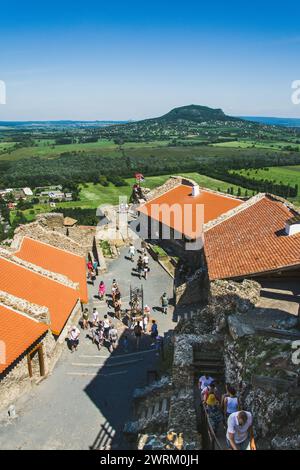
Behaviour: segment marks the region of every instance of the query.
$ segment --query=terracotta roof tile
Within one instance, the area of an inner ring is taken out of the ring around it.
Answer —
[[[88,302],[88,296],[86,276],[86,265],[85,258],[67,251],[60,249],[48,244],[26,237],[24,237],[19,250],[15,255],[21,259],[39,266],[47,270],[67,276],[73,282],[79,283],[80,289],[80,298],[82,302]]]
[[[238,212],[234,215],[208,230],[205,234],[204,245],[210,280],[216,279],[241,277],[253,274],[266,272],[299,265],[300,261],[300,233],[288,237],[284,231],[286,222],[293,214],[291,210],[281,202],[268,196],[265,196],[252,205]]]
[[[59,334],[63,328],[67,320],[75,306],[79,298],[79,291],[68,287],[14,263],[6,259],[0,257],[0,289],[15,296],[36,304],[41,306],[45,306],[49,308],[51,319],[51,329],[55,334]]]
[[[150,215],[155,219],[173,228],[188,237],[194,238],[202,232],[202,227],[197,227],[196,206],[199,205],[203,205],[204,211],[204,224],[218,217],[222,214],[240,205],[242,201],[229,196],[206,190],[200,188],[200,195],[192,197],[192,187],[187,185],[182,184],[173,188],[157,198],[151,200],[139,208],[140,212]],[[182,227],[182,219],[180,218],[177,220],[171,212],[170,223],[168,217],[165,216],[162,211],[158,211],[157,216],[152,209],[154,205],[160,206],[165,204],[171,206],[179,203],[183,214],[185,209],[185,205],[190,205],[191,208],[192,220],[191,228]]]
[[[48,326],[42,323],[40,323],[12,309],[0,305],[0,340],[5,344],[5,350],[4,363],[0,362],[0,374],[10,365],[15,361],[41,337],[48,330]]]

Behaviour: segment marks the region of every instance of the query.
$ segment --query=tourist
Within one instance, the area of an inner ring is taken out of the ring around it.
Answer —
[[[99,320],[99,314],[96,308],[93,308],[92,320],[92,324],[95,328],[98,324]]]
[[[217,433],[218,427],[220,422],[222,422],[223,418],[221,411],[219,407],[219,403],[216,396],[213,392],[209,392],[207,397],[205,401],[205,406],[209,420],[210,423],[215,434]]]
[[[232,386],[228,386],[228,396],[224,398],[224,412],[227,419],[232,413],[238,412],[239,408],[239,401],[236,393],[236,389]]]
[[[106,313],[104,316],[103,326],[104,330],[104,335],[107,340],[109,336],[110,325],[111,327],[108,317]]]
[[[238,411],[233,413],[228,417],[227,426],[226,440],[228,448],[235,450],[246,450],[250,447],[251,450],[255,450],[255,446],[253,432],[253,418],[251,413],[246,411]]]
[[[145,281],[147,278],[149,270],[150,272],[149,263],[149,258],[147,254],[146,253],[143,257],[143,268]]]
[[[113,279],[111,290],[112,301],[114,304],[115,300],[115,294],[118,289],[118,285],[116,281],[116,279]]]
[[[153,344],[152,342],[151,346],[155,345],[155,342],[158,335],[158,328],[155,320],[153,318],[151,328],[151,337],[153,340]]]
[[[140,342],[143,329],[142,328],[139,321],[138,321],[134,328],[134,333],[136,340],[136,349],[139,349]]]
[[[70,329],[69,334],[69,339],[71,350],[72,353],[77,350],[79,343],[80,330],[75,325]]]
[[[82,328],[84,329],[88,329],[89,327],[89,312],[88,308],[85,308],[83,312],[82,319]]]
[[[108,338],[110,342],[109,351],[112,352],[117,348],[118,342],[118,334],[117,330],[114,325],[111,325],[111,327],[109,331],[109,336]]]
[[[93,263],[89,260],[87,264],[87,268],[89,272],[93,270]]]
[[[92,328],[92,342],[97,344],[98,350],[100,350],[103,344],[104,340],[104,330],[103,323],[104,322],[100,321],[97,326]]]
[[[133,244],[131,243],[130,242],[129,253],[128,251],[129,257],[129,259],[133,262],[134,262],[135,250],[135,248]]]
[[[122,341],[124,352],[126,353],[128,352],[129,344],[129,340],[127,335],[126,334]]]
[[[218,390],[215,384],[215,382],[212,382],[212,383],[204,388],[201,392],[201,398],[203,402],[206,402],[207,398],[208,398],[209,394],[214,394],[219,403],[220,401],[220,394],[219,396]]]
[[[143,326],[143,330],[145,334],[147,331],[147,329],[149,321],[149,316],[145,313],[144,313],[142,322]]]
[[[160,300],[161,300],[162,311],[164,314],[168,314],[167,313],[169,302],[168,297],[166,292],[164,292],[163,295],[162,295]]]
[[[118,286],[115,291],[114,296],[115,301],[119,301],[121,298],[121,294]]]
[[[105,299],[106,287],[104,281],[101,281],[99,285],[98,294],[99,294],[99,298],[100,300],[104,300]]]
[[[213,378],[206,374],[202,376],[199,379],[198,383],[198,387],[201,392],[205,389],[205,387],[209,386],[214,380]]]
[[[95,275],[98,276],[98,262],[95,260],[94,259],[93,266],[93,270],[95,271]]]
[[[120,320],[121,318],[121,300],[116,300],[114,306],[114,315],[116,318]]]
[[[143,261],[142,256],[139,256],[137,263],[137,270],[139,277],[140,280],[143,272]]]

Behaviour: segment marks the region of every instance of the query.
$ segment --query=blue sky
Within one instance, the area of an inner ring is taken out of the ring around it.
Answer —
[[[300,78],[300,31],[299,26],[300,4],[286,2],[279,5],[270,1],[237,2],[165,1],[87,1],[82,2],[53,0],[52,2],[12,2],[1,5],[0,50],[0,79],[7,83],[7,105],[0,105],[0,120],[95,119],[137,119],[161,115],[174,107],[193,103],[223,108],[228,114],[300,117],[300,107],[291,103],[291,82]]]

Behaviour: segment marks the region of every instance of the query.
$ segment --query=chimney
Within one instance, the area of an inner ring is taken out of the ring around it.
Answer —
[[[300,215],[296,215],[298,216],[293,217],[287,221],[285,227],[285,231],[288,236],[294,235],[300,233]]]
[[[192,197],[194,197],[199,196],[200,192],[200,190],[199,185],[193,185],[192,188]]]

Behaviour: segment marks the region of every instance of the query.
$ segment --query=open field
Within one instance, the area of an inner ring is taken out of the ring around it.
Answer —
[[[71,208],[78,207],[88,209],[94,209],[103,204],[118,204],[119,200],[119,196],[124,196],[130,197],[132,189],[132,185],[136,182],[134,178],[125,179],[129,186],[116,187],[111,183],[106,187],[99,184],[86,183],[80,185],[80,201],[63,202],[55,204],[57,208]],[[222,191],[226,193],[228,187],[233,188],[236,195],[238,187],[234,185],[196,173],[180,173],[181,175],[194,180],[201,186],[216,190],[220,189]],[[38,204],[33,207],[35,208],[22,211],[28,221],[32,221],[37,214],[53,210],[49,204]],[[161,176],[147,177],[143,185],[148,188],[152,189],[163,184],[168,179],[170,175],[163,175]],[[11,211],[11,222],[15,217],[16,211]],[[245,189],[241,187],[242,191],[242,195],[244,195]]]
[[[127,142],[121,146],[116,144],[112,140],[104,139],[98,140],[98,142],[65,144],[61,145],[55,145],[55,139],[37,139],[35,142],[36,146],[19,148],[14,150],[9,153],[2,153],[0,157],[1,160],[19,160],[25,158],[35,157],[44,158],[53,158],[57,157],[63,153],[67,153],[78,152],[99,154],[115,152],[120,153],[120,148],[125,149],[148,148],[158,148],[168,146],[169,141],[137,142]],[[14,143],[0,143],[0,151],[14,146]]]
[[[296,165],[294,166],[268,167],[263,169],[249,169],[235,170],[235,172],[240,174],[248,178],[253,178],[257,179],[262,180],[266,179],[278,183],[288,184],[294,187],[297,183],[300,189],[300,165]],[[300,204],[300,194],[298,193],[297,197],[292,199],[296,202]]]
[[[287,142],[283,141],[276,141],[272,140],[268,141],[243,140],[239,140],[235,141],[231,141],[211,144],[215,147],[238,148],[244,149],[247,148],[255,148],[273,150],[285,150],[286,146],[291,146],[295,149],[300,149],[300,145],[291,141]]]

